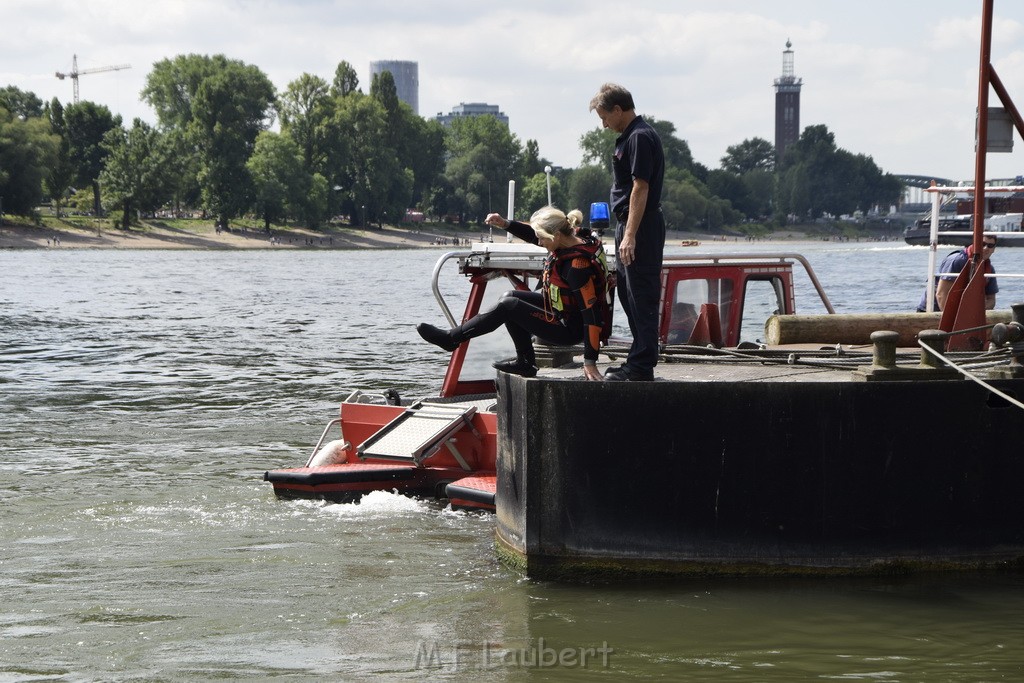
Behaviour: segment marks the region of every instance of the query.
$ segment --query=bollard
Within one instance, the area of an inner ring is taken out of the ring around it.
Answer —
[[[944,352],[944,345],[946,334],[940,330],[922,330],[918,335],[919,340],[926,346],[940,353]],[[922,348],[920,362],[921,366],[937,369],[944,367],[944,363],[935,356]]]
[[[873,347],[872,366],[859,368],[853,371],[853,380],[858,381],[926,381],[956,379],[959,375],[955,369],[947,366],[930,354],[922,349],[920,365],[914,366],[897,366],[897,351],[901,333],[890,330],[880,330],[869,334]],[[946,334],[938,330],[924,330],[919,333],[918,337],[932,348],[942,352]]]
[[[884,330],[871,333],[870,339],[873,344],[873,368],[896,369],[896,345],[900,337],[899,332]]]

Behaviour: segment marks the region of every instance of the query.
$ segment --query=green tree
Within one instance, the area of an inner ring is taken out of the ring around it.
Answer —
[[[390,71],[385,71],[373,77],[370,90],[370,97],[376,100],[381,106],[384,112],[385,119],[384,138],[381,142],[397,154],[405,148],[404,144],[408,118],[403,110],[403,106],[408,109],[407,105],[403,105],[398,97],[393,75]],[[400,162],[405,160],[400,158]]]
[[[322,78],[306,73],[290,83],[277,100],[277,110],[283,132],[287,132],[301,150],[306,174],[311,177],[314,172],[325,172],[330,148],[328,137],[330,130],[328,123],[333,115],[334,99],[330,96],[330,85]]]
[[[195,206],[202,203],[202,194],[198,179],[200,174],[201,162],[197,147],[189,133],[189,125],[193,119],[193,103],[200,86],[205,79],[229,64],[227,58],[222,55],[211,56],[192,54],[162,60],[155,63],[151,72],[147,75],[146,84],[141,94],[143,100],[152,106],[156,113],[159,126],[167,138],[166,143],[173,152],[167,161],[172,167],[169,175],[175,209],[180,210],[182,205]]]
[[[539,149],[539,145],[537,141],[531,139],[526,141],[523,157],[522,172],[522,176],[529,179],[538,173],[543,173],[545,168],[553,165],[549,160],[540,156]]]
[[[408,108],[407,113],[409,118],[404,145],[400,153],[407,167],[411,169],[414,181],[410,206],[423,205],[432,188],[440,184],[445,165],[445,133],[444,126],[436,120],[428,120],[415,115]]]
[[[694,163],[688,143],[677,137],[674,124],[645,115],[644,120],[657,132],[661,140],[665,159],[666,177],[662,192],[662,205],[666,220],[679,229],[692,229],[698,226],[691,199],[694,194],[703,197],[708,194],[702,182],[694,174],[701,166]],[[610,184],[611,176],[611,165],[617,133],[609,129],[596,128],[581,137],[580,146],[583,151],[584,163],[597,164],[604,168]],[[695,185],[692,192],[673,187],[674,183]],[[685,206],[672,207],[674,201],[685,201]],[[706,217],[709,212],[702,207],[700,214]],[[607,201],[607,195],[603,198],[595,201]]]
[[[747,189],[751,202],[746,212],[747,217],[754,219],[766,219],[773,214],[773,199],[775,195],[776,175],[773,171],[762,169],[756,169],[745,172],[741,177]]]
[[[179,55],[172,59],[164,59],[155,63],[151,72],[147,75],[146,84],[141,93],[141,98],[155,109],[159,126],[165,130],[174,129],[185,130],[194,118],[193,104],[200,87],[205,79],[226,68],[229,62],[224,55],[209,56],[205,55]]]
[[[189,139],[186,128],[171,128],[162,130],[164,144],[168,152],[165,162],[167,167],[166,179],[168,192],[176,213],[181,211],[182,206],[193,207],[200,206],[202,201],[201,189],[198,182],[200,159]]]
[[[658,134],[662,142],[666,168],[673,167],[693,171],[694,163],[691,151],[687,142],[676,135],[676,129],[673,123],[646,116],[645,120]]]
[[[762,138],[756,137],[746,139],[741,143],[729,146],[721,160],[721,169],[737,175],[742,175],[750,171],[757,170],[773,171],[775,167],[775,149],[772,143]]]
[[[343,205],[355,223],[367,224],[371,221],[379,223],[390,218],[398,220],[411,200],[413,183],[412,171],[403,166],[395,150],[389,143],[391,135],[388,130],[386,109],[376,98],[355,93],[339,100],[336,113],[335,130],[348,139],[348,155],[337,171],[336,185],[343,201]]]
[[[257,137],[253,153],[246,163],[254,188],[254,208],[264,221],[265,229],[269,231],[272,222],[279,221],[289,214],[297,216],[305,212],[305,199],[311,186],[311,178],[304,168],[303,156],[300,148],[287,133],[279,134],[264,130]]]
[[[576,169],[571,173],[568,185],[566,207],[570,210],[577,207],[583,212],[585,217],[589,217],[589,209],[591,204],[597,202],[608,202],[611,182],[611,176],[607,169],[597,165],[586,165]]]
[[[57,216],[61,215],[63,202],[74,179],[74,169],[70,157],[70,145],[64,117],[64,108],[56,96],[47,107],[46,111],[52,133],[57,136],[57,144],[52,162],[44,178],[44,188],[53,200]]]
[[[180,209],[182,203],[193,205],[205,202],[204,197],[210,194],[212,188],[206,184],[204,194],[199,181],[200,176],[208,179],[222,174],[211,174],[209,147],[212,141],[197,139],[197,130],[203,130],[202,126],[192,126],[196,115],[195,103],[201,87],[207,79],[236,67],[241,63],[229,60],[223,55],[208,55],[188,54],[158,61],[148,75],[141,98],[154,108],[160,128],[168,137],[168,143],[175,151],[168,161],[174,168],[171,179],[176,208]],[[238,163],[226,166],[234,168],[237,175]],[[256,133],[251,133],[253,141]]]
[[[547,185],[547,173],[541,172],[528,178],[522,188],[518,203],[522,210],[522,215],[529,215],[548,204]],[[551,180],[551,205],[558,207],[566,207],[567,194],[556,176],[552,175]],[[576,207],[568,207],[566,211]]]
[[[661,139],[665,158],[666,167],[676,167],[691,171],[694,164],[691,151],[687,142],[677,137],[674,123],[650,117],[643,118],[656,131]],[[583,153],[583,163],[605,166],[610,171],[615,148],[615,141],[619,134],[610,129],[596,128],[581,136],[579,146]]]
[[[663,192],[662,200],[663,212],[667,227],[674,230],[693,231],[707,224],[710,202],[691,181],[667,180]]]
[[[612,167],[611,164],[614,153],[615,141],[618,134],[610,129],[596,128],[580,136],[579,147],[582,152],[582,164],[587,165],[597,165],[603,167],[608,172],[610,177]]]
[[[275,89],[267,77],[259,68],[230,59],[213,73],[202,80],[192,101],[192,119],[188,126],[188,138],[197,150],[199,158],[199,181],[205,206],[216,216],[218,225],[226,230],[230,218],[239,215],[250,203],[252,188],[245,164],[252,152],[257,135],[269,126],[269,116],[275,100]]]
[[[754,199],[750,195],[750,189],[738,175],[722,170],[714,170],[709,173],[708,189],[713,195],[730,202],[731,206],[746,215],[750,215],[756,211]]]
[[[56,155],[59,139],[50,132],[49,122],[39,116],[23,120],[11,113],[6,108],[0,107],[0,199],[4,213],[31,215],[42,199],[42,183],[47,169],[51,166]]]
[[[387,135],[383,143],[394,150],[402,175],[411,174],[413,181],[411,202],[418,202],[429,187],[435,183],[444,166],[444,127],[436,121],[426,122],[414,113],[410,106],[399,100],[393,76],[389,71],[385,71],[373,78],[369,95],[379,102],[384,109]],[[400,219],[409,204],[402,208]],[[404,187],[404,180],[399,185]]]
[[[43,101],[30,91],[23,91],[12,85],[0,89],[0,107],[5,109],[14,116],[22,120],[41,117],[43,113]]]
[[[153,211],[160,207],[168,197],[166,178],[166,165],[167,151],[159,132],[137,117],[129,130],[118,127],[111,130],[105,135],[103,145],[108,153],[105,166],[100,176],[104,194],[112,204],[120,206],[122,211],[122,228],[126,230],[130,227],[133,217],[140,211]]]
[[[331,89],[331,94],[335,97],[340,97],[342,98],[359,91],[359,83],[357,73],[353,66],[348,61],[341,61],[336,68],[335,75]]]
[[[390,71],[384,71],[373,76],[370,89],[370,96],[377,100],[383,107],[389,119],[393,119],[397,114],[400,103],[393,75]]]
[[[798,141],[788,148],[780,169],[776,194],[776,208],[782,213],[816,218],[827,214],[835,216],[851,213],[859,209],[866,210],[879,203],[893,203],[898,199],[901,187],[897,179],[881,171],[870,157],[854,154],[836,146],[834,135],[823,124],[806,127]]]
[[[444,175],[452,193],[448,200],[449,212],[457,212],[474,220],[481,219],[491,209],[499,211],[507,206],[508,190],[508,180],[515,178],[522,154],[519,141],[509,128],[492,115],[457,118],[447,129],[446,150],[448,157]]]
[[[310,179],[308,192],[302,203],[303,216],[307,225],[311,227],[318,227],[320,222],[327,214],[329,204],[330,186],[326,178],[319,173],[315,173]]]
[[[93,191],[93,211],[96,216],[102,215],[100,175],[104,167],[108,150],[102,145],[107,132],[121,126],[121,117],[112,115],[107,107],[86,101],[67,106],[64,111],[64,119],[66,123],[70,158],[75,171],[76,182],[80,187],[90,185]]]

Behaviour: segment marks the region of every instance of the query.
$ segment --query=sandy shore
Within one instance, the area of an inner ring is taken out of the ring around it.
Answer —
[[[454,244],[453,239],[478,241],[488,233],[462,229],[457,226],[425,226],[421,228],[386,226],[380,229],[371,228],[333,227],[324,233],[296,228],[275,232],[274,238],[261,231],[248,229],[216,233],[207,223],[192,231],[153,224],[125,231],[105,227],[97,230],[66,225],[58,228],[6,223],[0,230],[0,249],[32,249],[36,248],[67,249],[342,249],[443,248]],[[692,233],[669,231],[665,244],[677,245],[685,241],[696,240],[700,242],[722,240],[721,236],[701,235]],[[495,239],[504,239],[504,231],[494,230]]]
[[[7,224],[0,228],[0,248],[15,249],[38,248],[84,249],[272,249],[320,248],[347,249],[427,247],[433,244],[439,236],[450,239],[459,233],[447,230],[432,231],[398,228],[387,226],[382,229],[334,228],[327,232],[320,232],[295,229],[276,231],[274,237],[261,231],[249,229],[216,232],[208,225],[198,226],[195,231],[152,225],[125,231],[105,227],[98,230],[84,229],[68,225],[57,228]]]

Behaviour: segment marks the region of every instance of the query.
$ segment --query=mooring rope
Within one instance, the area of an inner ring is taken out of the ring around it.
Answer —
[[[966,377],[1012,404],[1024,410],[1024,403],[1012,397],[983,380],[964,368],[955,364],[952,360],[948,358],[938,351],[923,343],[919,340],[919,346],[952,368]]]

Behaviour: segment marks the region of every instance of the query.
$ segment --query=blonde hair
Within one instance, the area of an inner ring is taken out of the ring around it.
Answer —
[[[546,206],[537,211],[531,216],[529,223],[538,238],[554,239],[556,234],[560,233],[569,236],[575,235],[578,228],[582,225],[583,215],[580,210],[575,209],[566,214],[552,206]]]

